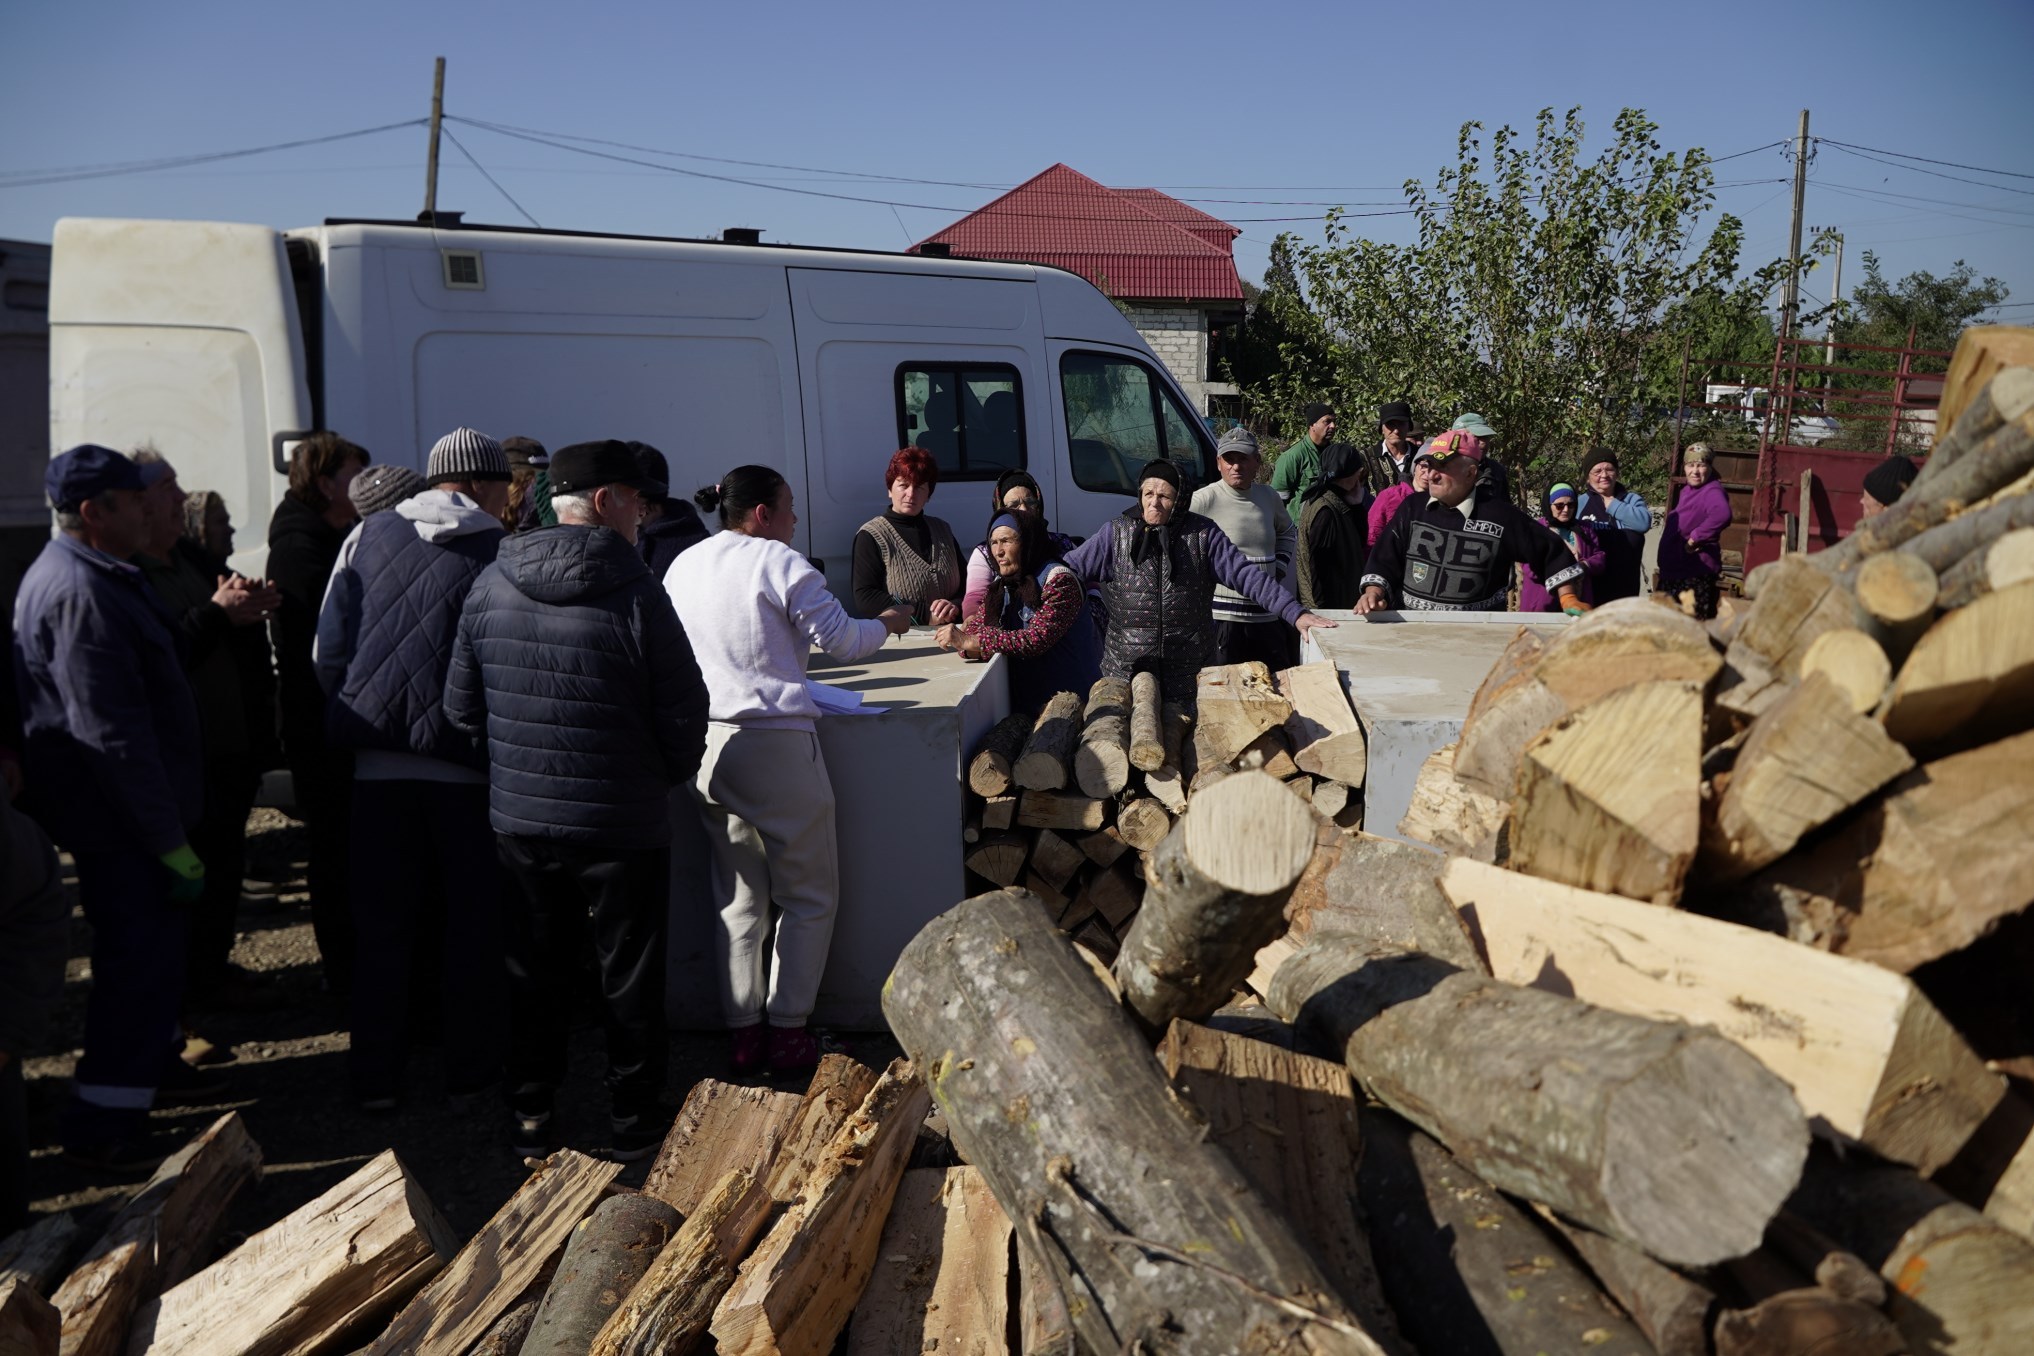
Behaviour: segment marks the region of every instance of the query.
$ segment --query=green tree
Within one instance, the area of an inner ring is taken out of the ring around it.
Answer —
[[[1712,204],[1714,176],[1704,151],[1662,152],[1655,125],[1636,109],[1619,112],[1613,141],[1592,160],[1583,158],[1584,126],[1578,108],[1560,118],[1549,108],[1538,115],[1529,138],[1505,126],[1485,140],[1480,122],[1462,126],[1456,164],[1403,190],[1417,220],[1416,242],[1401,247],[1358,238],[1338,213],[1330,215],[1323,245],[1292,245],[1295,270],[1325,350],[1329,397],[1354,412],[1394,398],[1410,400],[1423,429],[1442,429],[1465,409],[1481,412],[1501,431],[1497,454],[1534,485],[1571,470],[1584,449],[1595,444],[1630,453],[1650,443],[1658,423],[1641,412],[1660,393],[1658,354],[1670,350],[1677,364],[1682,332],[1705,333],[1733,351],[1750,338],[1732,333],[1762,309],[1785,264],[1738,277],[1742,224],[1725,214],[1703,240],[1697,226]],[[1258,383],[1266,396],[1277,396],[1288,377]],[[1649,480],[1628,462],[1635,484]]]
[[[1331,341],[1320,319],[1308,305],[1299,282],[1293,236],[1282,234],[1273,241],[1263,287],[1252,296],[1246,282],[1246,320],[1230,376],[1246,393],[1245,421],[1262,432],[1295,437],[1299,406],[1308,401],[1332,397],[1338,375]]]
[[[1952,350],[1961,333],[1985,311],[2003,303],[2010,291],[1997,277],[1978,278],[1970,265],[1959,259],[1946,276],[1938,277],[1928,271],[1915,271],[1893,285],[1884,278],[1878,257],[1868,249],[1862,256],[1863,279],[1842,304],[1833,330],[1836,343],[1896,347],[1906,346],[1911,330],[1915,347]],[[1926,360],[1916,365],[1918,370],[1946,370],[1946,360]]]

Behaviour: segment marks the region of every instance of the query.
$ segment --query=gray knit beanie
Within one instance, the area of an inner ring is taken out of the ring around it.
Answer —
[[[392,465],[370,466],[358,473],[349,484],[348,497],[361,517],[391,508],[427,488],[424,478],[410,468]]]
[[[1218,443],[1218,458],[1234,452],[1249,456],[1260,455],[1259,445],[1253,434],[1246,428],[1239,425],[1224,433]]]
[[[430,452],[425,479],[433,485],[449,481],[494,480],[507,481],[512,479],[508,459],[500,443],[490,436],[462,427],[440,438]]]

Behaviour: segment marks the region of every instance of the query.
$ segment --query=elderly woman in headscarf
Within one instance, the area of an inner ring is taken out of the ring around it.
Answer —
[[[1579,493],[1573,485],[1558,482],[1547,489],[1543,502],[1543,513],[1537,521],[1562,540],[1583,570],[1583,574],[1568,585],[1583,602],[1594,604],[1592,580],[1604,568],[1605,554],[1594,526],[1577,518]],[[1560,599],[1542,583],[1533,566],[1529,564],[1522,567],[1519,601],[1519,610],[1526,612],[1560,612],[1564,610]]]
[[[1721,568],[1721,536],[1733,517],[1726,489],[1714,475],[1711,448],[1700,442],[1692,444],[1683,452],[1685,485],[1667,515],[1659,550],[1659,591],[1669,595],[1693,593],[1695,619],[1708,621],[1718,614]]]
[[[1366,510],[1365,459],[1360,451],[1347,443],[1332,443],[1321,453],[1321,469],[1315,480],[1302,491],[1299,522],[1298,597],[1308,609],[1351,609],[1361,594],[1361,579],[1368,551]]]
[[[991,514],[992,520],[1001,514],[1035,514],[1045,521],[1043,496],[1037,481],[1029,472],[1020,469],[1004,472],[995,483]],[[991,582],[998,574],[986,538],[971,550],[967,564],[962,609],[963,622],[978,611]],[[1077,539],[1048,529],[1047,538],[1056,559],[1062,559],[1079,544]]]
[[[1012,710],[1035,711],[1058,691],[1086,692],[1100,674],[1100,638],[1087,614],[1088,602],[1082,581],[1061,561],[1038,513],[1004,512],[991,520],[987,545],[996,573],[986,588],[981,606],[967,616],[965,623],[939,628],[937,643],[973,662],[1001,652],[1007,657]]]

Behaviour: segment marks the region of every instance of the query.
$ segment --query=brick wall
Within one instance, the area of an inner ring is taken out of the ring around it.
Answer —
[[[1132,324],[1175,378],[1197,413],[1207,414],[1209,386],[1205,379],[1208,349],[1207,322],[1205,313],[1197,307],[1129,304],[1124,308]],[[1221,391],[1233,389],[1223,385]]]

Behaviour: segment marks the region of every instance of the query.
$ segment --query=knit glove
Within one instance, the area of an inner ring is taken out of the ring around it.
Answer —
[[[1572,588],[1563,587],[1558,590],[1561,609],[1565,614],[1573,616],[1582,616],[1594,610],[1591,605],[1581,600]]]
[[[188,905],[196,903],[202,896],[205,878],[205,869],[201,860],[187,843],[163,855],[159,859],[171,874],[170,899],[174,905]]]

